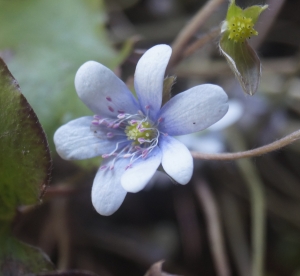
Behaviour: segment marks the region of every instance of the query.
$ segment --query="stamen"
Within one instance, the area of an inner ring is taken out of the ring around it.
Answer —
[[[254,25],[252,21],[252,18],[237,16],[235,16],[230,19],[228,26],[229,36],[228,34],[228,39],[230,39],[237,43],[238,42],[243,42],[248,38],[252,37],[250,36],[258,35],[258,33],[254,28],[253,29]]]
[[[111,138],[115,136],[114,135],[112,132],[108,132],[107,134],[107,138]]]
[[[107,123],[106,119],[103,119],[99,121],[99,125],[104,124],[102,125],[108,126],[108,121]]]
[[[125,114],[123,113],[119,113],[121,114],[118,114],[117,118],[121,119],[125,118]]]
[[[92,125],[97,125],[95,126],[99,125],[99,121],[97,120],[93,120],[92,123]]]
[[[138,138],[138,142],[141,143],[141,144],[146,142],[146,139],[142,138]]]
[[[145,158],[148,154],[149,153],[147,149],[142,152],[142,157]]]
[[[154,124],[148,117],[148,112],[151,108],[149,104],[145,107],[147,115],[144,115],[142,111],[139,111],[135,114],[129,114],[119,110],[115,118],[103,118],[98,115],[94,115],[91,125],[97,127],[101,125],[107,129],[103,136],[96,136],[102,139],[109,139],[118,136],[124,136],[120,141],[116,143],[114,150],[109,153],[102,154],[102,158],[106,158],[113,157],[109,163],[104,166],[100,167],[100,170],[104,170],[108,168],[113,171],[116,161],[121,158],[126,158],[130,159],[128,164],[125,169],[129,169],[139,159],[145,159],[158,144],[160,133],[157,127],[159,123],[163,121],[163,118],[159,118]],[[108,109],[112,112],[114,112],[114,108],[108,105]],[[111,97],[106,97],[106,100],[111,101]],[[109,129],[116,129],[113,131],[109,131]]]

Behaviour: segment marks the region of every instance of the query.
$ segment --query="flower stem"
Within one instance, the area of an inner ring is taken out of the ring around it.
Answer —
[[[178,63],[182,56],[183,52],[183,50],[188,43],[192,36],[198,31],[199,27],[203,25],[205,22],[211,15],[216,9],[224,0],[209,0],[198,12],[191,20],[181,31],[173,43],[172,47],[173,51],[168,67],[171,68]]]
[[[191,152],[192,156],[196,159],[215,160],[232,160],[250,157],[260,156],[261,155],[277,150],[294,142],[300,139],[300,130],[298,130],[294,132],[281,139],[267,145],[251,150],[244,151],[232,153],[225,153],[211,154],[195,152]]]

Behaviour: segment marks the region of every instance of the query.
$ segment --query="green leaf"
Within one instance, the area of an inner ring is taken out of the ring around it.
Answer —
[[[113,50],[109,42],[104,26],[106,17],[102,0],[66,0],[60,1],[38,0],[15,0],[11,1],[0,0],[0,50],[7,54],[5,59],[13,75],[18,79],[24,94],[32,105],[40,120],[47,134],[50,138],[51,148],[54,149],[52,140],[53,134],[58,127],[72,119],[91,114],[90,110],[78,99],[74,86],[74,78],[77,70],[85,61],[94,60],[114,69],[123,59],[126,51],[119,55]]]
[[[51,159],[46,138],[42,128],[33,110],[25,98],[21,93],[17,82],[10,73],[2,59],[0,59],[0,146],[0,221],[5,220],[10,221],[14,217],[16,208],[20,205],[34,204],[37,203],[45,190],[49,180],[49,173],[51,166]]]
[[[261,64],[259,59],[256,53],[249,45],[247,41],[237,43],[227,37],[229,33],[225,32],[222,37],[219,46],[222,53],[227,60],[230,67],[236,76],[240,83],[243,89],[247,94],[252,95],[256,92],[260,81],[261,71]]]
[[[30,246],[19,241],[13,237],[9,233],[9,228],[1,224],[0,233],[0,245],[1,243],[0,252],[0,275],[33,275],[30,273],[39,273],[48,271],[53,270],[53,266],[49,259],[40,249]]]

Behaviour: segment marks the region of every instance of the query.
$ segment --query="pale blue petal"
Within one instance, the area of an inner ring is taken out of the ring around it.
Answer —
[[[193,159],[190,152],[185,145],[180,142],[174,138],[169,136],[162,136],[160,140],[159,145],[162,151],[162,165],[166,173],[177,182],[181,184],[187,184],[190,180],[192,176],[193,172]]]
[[[149,155],[146,159],[140,159],[134,162],[131,167],[126,170],[121,179],[121,183],[123,187],[126,191],[135,193],[143,189],[147,184],[155,173],[161,162],[161,151],[157,146]]]
[[[205,129],[221,119],[226,113],[228,109],[228,105],[227,101],[228,99],[227,95],[222,88],[216,85],[208,84],[204,84],[192,88],[175,96],[163,106],[158,116],[162,119],[162,121],[159,126],[160,131],[168,134],[172,136],[187,134]]]
[[[102,133],[99,131],[96,135],[91,129],[91,123],[94,118],[89,116],[73,120],[66,124],[62,126],[55,132],[54,137],[54,142],[58,153],[63,159],[67,159],[69,160],[74,159],[78,160],[90,158],[101,155],[105,153],[110,153],[115,147],[116,142],[114,138],[109,141],[106,137],[106,133]]]
[[[125,168],[129,160],[123,159],[119,159],[115,164],[114,169],[110,170],[108,167],[106,170],[101,170],[99,169],[94,180],[91,194],[92,198],[92,203],[97,212],[102,215],[108,216],[112,214],[119,209],[124,200],[127,193],[121,185],[120,180],[122,175],[125,171]],[[108,165],[111,159],[104,159],[101,165],[103,166]]]
[[[162,103],[162,98],[163,84],[165,72],[172,50],[169,45],[156,45],[148,50],[140,59],[137,65],[135,73],[134,82],[135,89],[140,103],[140,107],[143,112],[147,114],[146,106],[150,106],[149,115],[152,120],[155,120]]]
[[[80,98],[94,113],[106,117],[115,117],[120,113],[117,111],[121,111],[132,114],[136,114],[139,109],[138,105],[134,97],[125,84],[109,69],[100,63],[93,61],[88,61],[81,66],[76,73],[75,82],[76,90]]]

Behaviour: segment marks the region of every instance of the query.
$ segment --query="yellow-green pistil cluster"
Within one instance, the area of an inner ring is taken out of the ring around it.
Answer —
[[[250,36],[258,35],[258,33],[253,27],[254,25],[251,18],[246,17],[242,16],[233,16],[228,22],[228,28],[229,34],[228,38],[234,41],[235,42],[244,42],[246,39],[252,37]]]
[[[125,128],[125,132],[128,138],[126,139],[131,140],[133,140],[133,144],[137,145],[141,144],[150,140],[154,137],[154,131],[151,125],[148,121],[144,121],[146,122],[129,122],[129,125]]]

